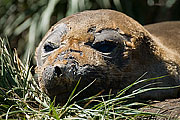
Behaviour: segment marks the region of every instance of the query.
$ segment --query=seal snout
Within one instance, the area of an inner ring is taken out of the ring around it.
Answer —
[[[63,74],[62,68],[61,68],[58,66],[49,66],[45,68],[42,75],[42,78],[44,82],[44,86],[47,88],[52,88],[58,85],[58,82],[63,82],[61,81],[56,80],[58,79],[64,79],[61,77],[65,76]]]

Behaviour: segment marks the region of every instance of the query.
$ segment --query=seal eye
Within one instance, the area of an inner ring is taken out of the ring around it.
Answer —
[[[54,43],[49,43],[49,42],[45,44],[44,47],[45,52],[49,52],[53,51],[53,50],[58,48],[58,46],[53,44]]]
[[[110,41],[100,41],[102,42],[98,42],[92,45],[93,48],[99,51],[104,53],[108,53],[114,50],[114,48],[118,47],[117,46],[114,42]]]

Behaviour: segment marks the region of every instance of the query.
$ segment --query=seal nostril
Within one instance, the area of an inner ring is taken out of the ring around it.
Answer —
[[[61,69],[57,66],[53,69],[55,69],[55,74],[59,77],[62,73]]]

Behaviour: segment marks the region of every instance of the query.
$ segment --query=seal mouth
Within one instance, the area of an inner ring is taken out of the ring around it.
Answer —
[[[56,85],[55,83],[53,87],[48,87],[50,88],[46,87],[46,90],[47,94],[51,95],[49,96],[54,96],[61,95],[62,96],[64,94],[68,94],[69,95],[72,91],[74,88],[74,84],[72,84],[76,82],[74,80],[74,82],[71,80],[64,77],[56,77],[51,81],[57,81]]]

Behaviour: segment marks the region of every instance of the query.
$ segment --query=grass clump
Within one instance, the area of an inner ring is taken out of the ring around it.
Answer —
[[[55,105],[55,100],[51,101],[49,97],[41,91],[37,83],[33,77],[31,73],[32,66],[31,68],[29,64],[31,56],[29,56],[24,64],[18,57],[16,50],[11,51],[8,43],[6,39],[0,39],[0,119],[50,119],[54,120],[65,119],[126,119],[131,120],[135,119],[140,116],[156,116],[157,114],[150,113],[137,110],[132,108],[132,106],[146,106],[142,103],[132,102],[127,102],[128,98],[131,98],[137,94],[141,93],[150,89],[140,89],[133,93],[122,97],[126,91],[134,85],[140,82],[148,81],[149,79],[139,81],[139,80],[127,87],[122,90],[114,97],[110,95],[106,95],[102,96],[98,95],[79,101],[71,102],[73,98],[78,96],[83,90],[88,88],[93,82],[88,86],[81,91],[76,94],[74,94],[78,84],[72,92],[67,102],[64,106]],[[96,104],[90,105],[91,101],[96,101]],[[88,101],[82,108],[82,102]],[[104,99],[109,98],[110,99]]]

